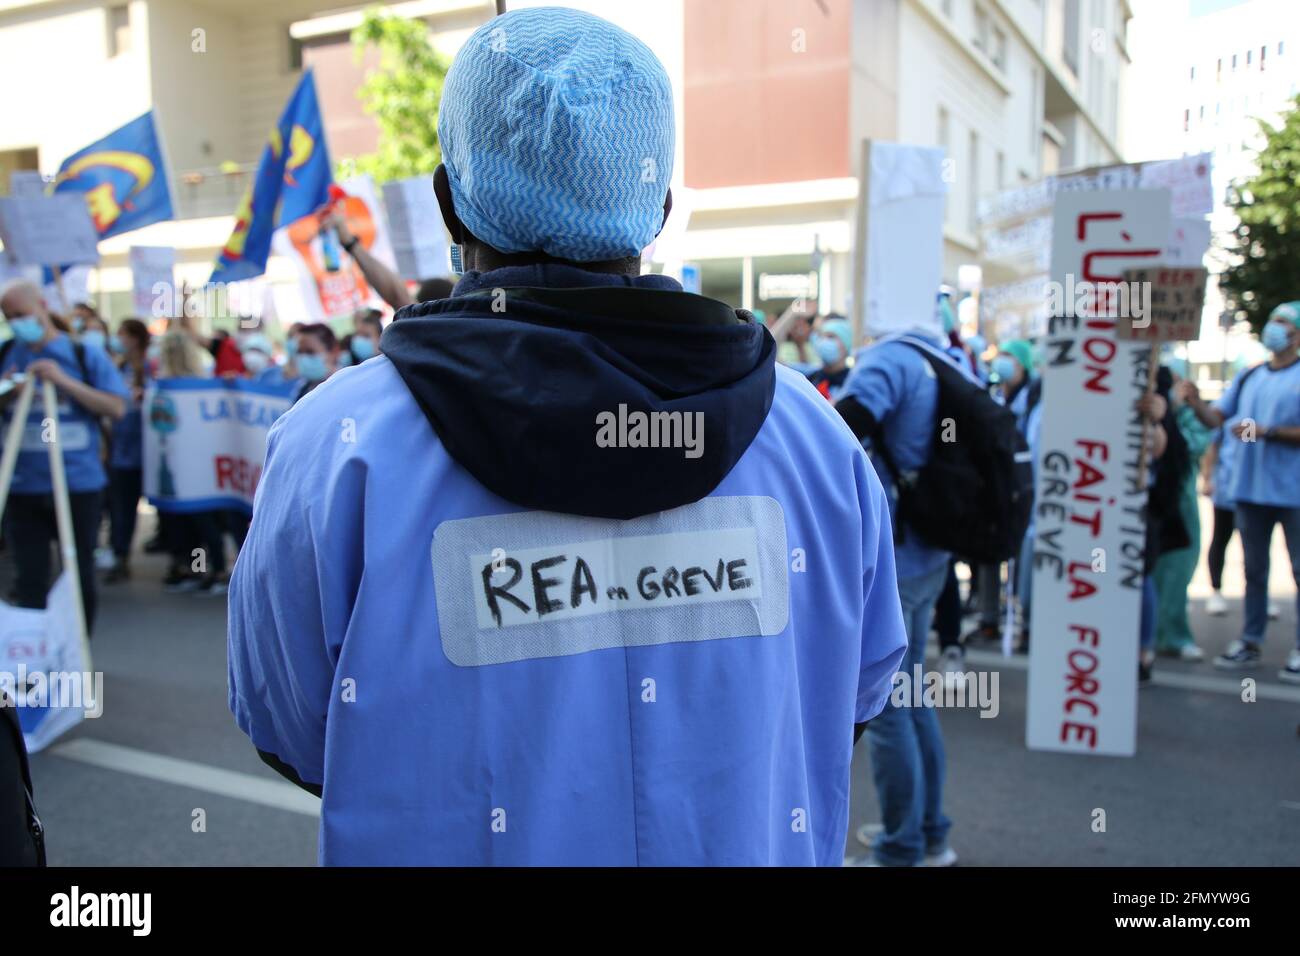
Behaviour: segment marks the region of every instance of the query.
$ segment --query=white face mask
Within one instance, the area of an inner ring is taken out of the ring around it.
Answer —
[[[268,366],[270,361],[268,356],[260,351],[254,350],[244,353],[242,356],[243,363],[248,371],[254,374],[257,374],[265,370]]]

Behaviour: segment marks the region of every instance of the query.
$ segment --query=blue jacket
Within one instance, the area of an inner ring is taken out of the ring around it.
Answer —
[[[905,647],[884,493],[862,450],[832,407],[795,371],[774,367],[771,335],[719,303],[686,293],[662,277],[618,278],[551,265],[466,275],[450,299],[408,307],[384,333],[381,357],[333,375],[273,426],[250,531],[229,591],[230,705],[240,727],[287,772],[323,788],[320,857],[325,864],[585,865],[760,864],[840,865],[845,845],[853,726],[880,712]],[[656,427],[657,449],[634,412],[681,412],[681,429]]]

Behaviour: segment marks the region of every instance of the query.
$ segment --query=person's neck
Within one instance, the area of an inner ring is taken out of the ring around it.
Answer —
[[[552,257],[540,252],[516,253],[503,253],[479,243],[471,244],[471,251],[465,262],[467,269],[483,273],[506,267],[544,265],[561,265],[593,272],[637,276],[642,271],[639,257],[581,263]]]
[[[51,324],[45,325],[45,333],[41,339],[36,343],[36,347],[39,351],[44,349],[57,338],[60,334],[59,330]]]
[[[1270,358],[1269,365],[1271,369],[1278,370],[1288,367],[1296,362],[1300,357],[1300,350],[1292,349],[1286,353],[1276,353]]]

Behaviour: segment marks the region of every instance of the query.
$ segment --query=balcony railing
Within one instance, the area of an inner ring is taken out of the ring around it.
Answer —
[[[214,167],[177,171],[174,176],[175,198],[175,211],[178,219],[190,219],[225,216],[234,214],[242,197],[252,180],[257,164],[239,164],[231,162]]]

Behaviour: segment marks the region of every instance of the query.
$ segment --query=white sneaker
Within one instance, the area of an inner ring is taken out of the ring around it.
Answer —
[[[1184,661],[1191,662],[1199,662],[1203,660],[1204,656],[1204,652],[1199,646],[1194,643],[1188,643],[1181,646],[1178,653],[1179,658]]]
[[[1278,678],[1284,682],[1300,684],[1300,648],[1290,652],[1286,666],[1278,672]]]
[[[1279,605],[1275,602],[1269,601],[1267,608],[1267,615],[1269,620],[1277,620],[1280,616],[1280,610]]]
[[[950,691],[964,686],[967,679],[966,666],[964,651],[960,646],[953,646],[944,650],[940,657],[940,669],[943,674],[945,689]]]
[[[950,867],[956,865],[958,857],[955,851],[950,847],[945,847],[945,849],[936,854],[926,854],[923,860],[919,865],[923,867]]]
[[[883,824],[879,823],[869,823],[861,825],[856,831],[855,836],[859,843],[869,848],[872,847],[876,836],[883,832]]]
[[[1205,611],[1207,615],[1214,616],[1222,616],[1227,613],[1228,606],[1226,601],[1220,591],[1216,590],[1206,599],[1205,606]]]

